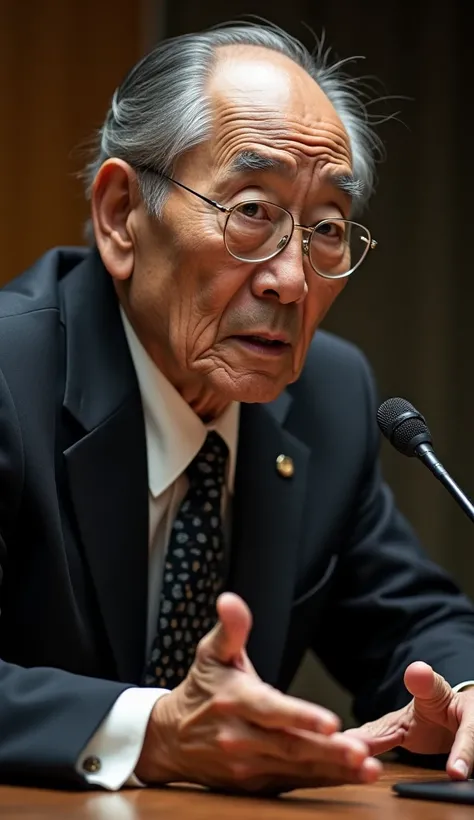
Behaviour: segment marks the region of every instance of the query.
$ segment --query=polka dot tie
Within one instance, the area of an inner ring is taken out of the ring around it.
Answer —
[[[224,549],[221,513],[221,498],[228,452],[226,444],[215,431],[208,434],[203,447],[187,469],[189,489],[179,509],[173,525],[164,567],[157,635],[153,643],[150,659],[145,672],[144,685],[173,689],[184,679],[194,659],[197,643],[216,622],[216,600],[223,583],[222,573]]]

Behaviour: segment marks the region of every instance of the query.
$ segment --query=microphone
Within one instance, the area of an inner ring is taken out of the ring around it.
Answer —
[[[377,422],[382,433],[399,452],[409,457],[417,456],[420,460],[424,464],[449,492],[469,518],[474,522],[474,506],[443,466],[433,450],[432,436],[424,418],[409,401],[402,398],[389,398],[379,406],[377,413]]]

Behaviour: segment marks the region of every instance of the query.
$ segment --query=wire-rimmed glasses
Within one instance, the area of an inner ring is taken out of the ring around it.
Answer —
[[[197,192],[175,179],[148,167],[141,167],[146,170],[156,173],[196,196],[226,215],[223,231],[223,237],[226,249],[237,260],[251,263],[268,261],[283,251],[290,241],[295,230],[302,231],[302,248],[315,272],[326,279],[339,279],[347,277],[362,263],[369,251],[378,245],[364,225],[345,218],[330,218],[322,220],[312,227],[303,226],[296,223],[291,213],[283,207],[264,200],[246,200],[229,208]]]

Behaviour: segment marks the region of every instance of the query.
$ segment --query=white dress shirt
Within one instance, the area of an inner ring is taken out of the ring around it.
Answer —
[[[158,369],[148,355],[122,310],[122,319],[137,377],[143,405],[148,466],[149,504],[149,570],[147,636],[147,653],[149,653],[156,633],[163,564],[172,525],[188,486],[185,471],[204,443],[208,431],[213,428],[221,435],[229,449],[225,491],[223,495],[223,519],[228,533],[230,516],[230,502],[233,495],[240,405],[233,402],[213,424],[205,425]],[[150,714],[158,698],[169,690],[154,688],[129,688],[121,694],[107,716],[81,753],[75,769],[85,776],[88,782],[112,790],[120,789],[123,785],[142,786],[133,773],[141,751]],[[90,756],[98,758],[101,764],[99,771],[92,773],[84,771],[83,762]],[[454,687],[455,692],[474,684],[474,681],[466,681]]]
[[[209,430],[217,430],[229,449],[225,487],[223,495],[223,521],[228,532],[234,483],[240,405],[235,402],[230,404],[221,416],[211,424],[205,425],[155,365],[138,339],[125,314],[121,311],[125,331],[137,377],[144,413],[148,471],[149,501],[149,545],[148,608],[146,646],[149,654],[157,629],[159,603],[164,559],[172,525],[188,487],[186,469],[203,445]],[[141,751],[150,714],[158,698],[169,691],[164,689],[135,687],[126,690],[121,694],[107,716],[81,753],[75,769],[85,776],[88,782],[113,790],[119,789],[124,785],[140,785],[133,773]],[[84,772],[83,762],[92,755],[100,760],[100,769],[94,773]]]

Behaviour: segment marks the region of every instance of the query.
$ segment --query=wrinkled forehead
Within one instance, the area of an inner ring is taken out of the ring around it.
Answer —
[[[333,105],[318,85],[305,71],[286,56],[258,47],[251,46],[239,47],[231,46],[219,50],[218,62],[208,87],[214,114],[212,136],[209,146],[214,164],[221,168],[231,164],[234,158],[249,146],[260,146],[273,154],[277,151],[290,168],[293,163],[295,172],[303,164],[314,163],[323,157],[333,165],[344,167],[349,171],[351,167],[351,153],[348,135]]]

